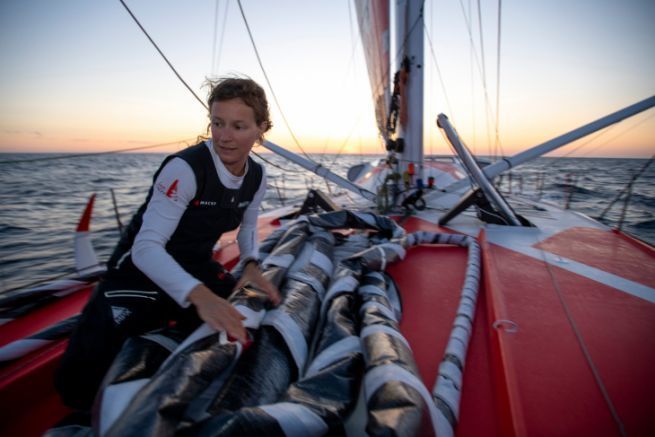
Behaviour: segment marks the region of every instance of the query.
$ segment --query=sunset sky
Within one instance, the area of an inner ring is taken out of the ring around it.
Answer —
[[[152,145],[193,138],[206,130],[206,111],[177,79],[117,0],[2,0],[0,8],[0,152],[95,152]],[[502,3],[499,121],[502,153],[511,154],[540,143],[576,127],[655,94],[655,0],[507,0]],[[309,152],[380,153],[354,6],[346,0],[315,1],[241,0],[265,68],[283,112],[303,148]],[[236,0],[215,1],[125,0],[188,84],[204,99],[207,91],[202,85],[206,77],[246,73],[266,88],[272,106],[274,127],[268,138],[285,147],[297,151],[256,59]],[[438,112],[446,113],[475,153],[490,154],[493,134],[487,134],[487,125],[482,80],[474,56],[481,57],[477,2],[469,0],[425,0],[425,31],[434,45],[426,44],[425,153],[450,153],[434,122]],[[559,151],[557,155],[588,156],[649,157],[655,153],[655,109],[651,109],[588,140],[579,141]],[[481,17],[488,105],[496,113],[498,17],[498,1],[482,1]],[[156,153],[176,150],[180,145],[148,149]],[[471,39],[466,22],[471,22]]]

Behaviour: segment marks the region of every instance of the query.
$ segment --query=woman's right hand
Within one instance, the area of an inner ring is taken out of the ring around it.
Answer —
[[[247,341],[247,333],[242,321],[246,318],[226,300],[216,295],[208,288],[202,284],[198,284],[189,293],[187,299],[196,307],[199,317],[211,327],[217,330],[225,330],[229,336],[237,339],[240,343],[245,344]]]

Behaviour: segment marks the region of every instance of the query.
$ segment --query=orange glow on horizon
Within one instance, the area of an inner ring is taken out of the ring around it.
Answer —
[[[83,125],[68,126],[63,118],[31,130],[22,125],[12,129],[0,127],[0,153],[92,153],[141,148],[137,153],[171,153],[196,142],[199,135],[205,135],[205,119],[191,116],[181,124],[157,123],[135,117],[130,122],[95,125],[90,122]],[[649,158],[655,152],[655,112],[651,110],[563,147],[552,156],[615,157]],[[554,138],[591,121],[593,117],[581,115],[578,119],[547,119],[525,113],[519,118],[504,121],[500,131],[502,148],[497,153],[509,156]],[[304,132],[296,137],[306,153],[385,154],[381,141],[372,129],[346,132],[338,127],[332,130],[332,135],[311,135]],[[457,120],[456,128],[467,145],[475,153],[481,155],[494,155],[493,135],[483,134],[485,127],[478,122],[474,131],[470,122]],[[451,154],[451,150],[434,124],[427,121],[424,136],[424,154]],[[277,124],[267,137],[270,141],[297,153],[301,153],[292,137],[282,124]]]

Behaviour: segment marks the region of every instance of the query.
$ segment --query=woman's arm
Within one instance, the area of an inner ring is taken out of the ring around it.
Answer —
[[[152,197],[143,216],[143,224],[135,239],[132,251],[132,258],[135,265],[139,269],[184,308],[193,303],[200,318],[214,329],[224,330],[244,344],[246,340],[246,333],[242,323],[244,317],[226,300],[216,295],[212,291],[182,268],[164,248],[176,229],[190,201],[195,197],[196,187],[195,175],[186,161],[174,157],[162,170],[156,179]]]
[[[154,282],[172,297],[180,306],[187,307],[190,303],[187,299],[187,295],[200,282],[181,267],[165,249],[166,245],[177,227],[181,218],[184,213],[189,202],[194,198],[196,190],[195,175],[187,162],[179,158],[174,158],[163,167],[155,182],[152,197],[143,216],[143,224],[135,239],[132,249],[132,259],[135,265]]]
[[[265,196],[267,183],[265,170],[262,175],[262,180],[258,190],[255,194],[253,200],[244,213],[244,214],[237,237],[240,253],[241,260],[250,259],[254,261],[258,260],[257,223],[259,210],[261,203]],[[244,267],[241,277],[237,283],[235,289],[241,288],[247,284],[251,283],[266,293],[274,305],[278,305],[281,301],[280,293],[274,285],[262,275],[258,262],[249,262]]]
[[[260,185],[254,196],[252,201],[245,211],[237,236],[237,240],[241,259],[252,258],[257,260],[258,254],[257,223],[259,210],[266,193],[267,182],[266,173],[262,167],[263,174]]]

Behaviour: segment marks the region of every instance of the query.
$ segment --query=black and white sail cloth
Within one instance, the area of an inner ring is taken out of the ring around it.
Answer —
[[[301,436],[351,433],[358,430],[374,435],[416,435],[424,415],[430,416],[436,435],[451,435],[456,425],[459,394],[463,365],[458,373],[445,363],[433,394],[420,381],[409,345],[397,328],[401,315],[400,302],[392,280],[383,272],[388,264],[404,259],[406,248],[423,243],[469,245],[469,253],[474,252],[474,239],[422,233],[408,235],[390,219],[369,214],[340,212],[303,217],[284,226],[260,245],[263,272],[282,292],[283,301],[277,308],[268,307],[264,294],[250,287],[238,291],[229,300],[244,315],[252,342],[246,348],[204,325],[183,341],[174,330],[147,334],[127,342],[105,380],[98,404],[100,414],[94,423],[100,435],[239,435],[272,435]],[[466,347],[460,346],[470,333],[471,309],[475,309],[476,279],[467,278],[460,310],[444,362],[464,361]],[[366,405],[363,426],[350,426],[358,401]],[[469,267],[480,266],[476,260]]]

